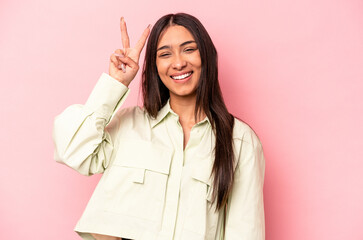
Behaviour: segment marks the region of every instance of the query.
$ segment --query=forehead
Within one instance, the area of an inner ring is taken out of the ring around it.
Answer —
[[[174,25],[169,27],[160,35],[159,40],[157,46],[158,48],[165,45],[174,45],[178,46],[183,43],[187,41],[195,41],[195,40],[191,33],[185,27],[178,25]]]

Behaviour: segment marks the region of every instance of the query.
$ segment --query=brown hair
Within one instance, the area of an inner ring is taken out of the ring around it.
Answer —
[[[185,27],[193,36],[197,44],[200,53],[202,64],[201,76],[196,91],[196,117],[203,111],[211,122],[216,138],[216,142],[214,152],[215,157],[212,170],[213,180],[213,203],[217,199],[216,210],[220,209],[225,205],[228,195],[232,188],[233,180],[233,164],[234,160],[232,135],[234,123],[234,117],[228,112],[223,99],[218,80],[217,51],[209,35],[204,27],[198,19],[188,14],[182,13],[177,14],[168,14],[159,19],[153,27],[148,40],[146,50],[142,76],[142,91],[144,103],[144,107],[150,116],[155,118],[161,108],[165,105],[169,98],[169,91],[163,83],[158,75],[156,64],[156,51],[159,38],[163,31],[172,25],[179,25]]]

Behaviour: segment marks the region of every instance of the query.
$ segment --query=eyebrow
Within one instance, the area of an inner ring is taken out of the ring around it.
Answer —
[[[189,40],[191,41],[187,41],[181,44],[180,43],[180,47],[187,45],[191,43],[197,43],[193,40]],[[165,45],[157,49],[157,51],[165,49],[169,49],[172,47],[169,45]]]

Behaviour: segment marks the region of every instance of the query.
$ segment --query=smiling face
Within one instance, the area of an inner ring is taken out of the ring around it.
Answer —
[[[177,25],[174,25],[167,28],[160,36],[157,47],[156,64],[160,79],[169,90],[171,98],[176,97],[195,97],[197,87],[201,73],[201,67],[202,67],[200,54],[194,38],[190,32],[185,27]]]

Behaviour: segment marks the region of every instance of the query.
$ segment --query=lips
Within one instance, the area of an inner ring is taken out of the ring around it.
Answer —
[[[193,72],[194,71],[190,71],[190,72],[175,74],[171,75],[170,77],[175,80],[183,80],[189,77]]]

